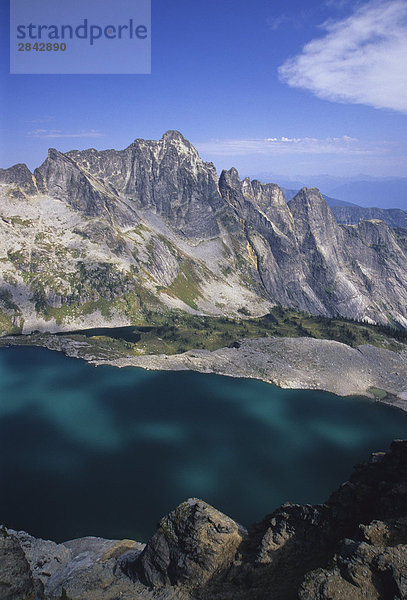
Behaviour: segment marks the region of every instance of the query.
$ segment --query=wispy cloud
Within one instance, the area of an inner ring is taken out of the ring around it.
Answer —
[[[339,102],[364,104],[379,108],[389,108],[407,114],[407,71],[406,67],[407,45],[407,0],[388,0],[384,2],[371,1],[359,8],[350,16],[339,21],[327,21],[321,27],[327,32],[324,37],[313,40],[307,44],[299,55],[286,61],[279,69],[280,79],[291,86],[308,89],[320,98]]]
[[[265,155],[300,154],[325,154],[368,155],[382,153],[386,151],[385,146],[378,144],[370,144],[364,143],[357,139],[346,135],[340,137],[334,137],[321,139],[312,137],[294,138],[286,137],[258,139],[239,139],[219,140],[197,143],[195,145],[199,151],[210,155],[223,156],[261,154]]]
[[[272,31],[276,31],[284,25],[288,24],[294,21],[295,20],[291,17],[286,15],[286,14],[282,14],[276,17],[270,17],[267,19],[267,23],[269,27]]]
[[[325,0],[325,5],[330,9],[342,10],[344,8],[352,4],[355,5],[355,0]],[[360,0],[359,3],[360,5]]]
[[[82,132],[64,132],[60,130],[40,129],[35,129],[27,132],[28,137],[43,138],[98,138],[103,136],[103,134],[95,130],[93,130]]]
[[[48,123],[55,120],[55,116],[51,115],[47,115],[40,117],[26,121],[27,123],[34,124],[39,124]]]

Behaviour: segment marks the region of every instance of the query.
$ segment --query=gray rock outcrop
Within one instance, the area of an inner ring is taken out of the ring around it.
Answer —
[[[234,561],[238,549],[247,531],[225,515],[199,499],[189,499],[161,520],[156,533],[136,560],[127,564],[127,572],[150,587],[181,586],[192,589],[205,584],[208,580],[219,579]]]
[[[34,577],[28,561],[21,545],[16,537],[2,527],[0,530],[0,596],[1,600],[44,600],[43,587],[40,581]]]
[[[159,523],[155,534],[146,546],[129,540],[116,541],[97,538],[84,538],[59,544],[33,538],[26,533],[3,530],[0,534],[0,596],[2,600],[115,600],[122,597],[132,600],[405,600],[407,591],[407,441],[392,442],[390,451],[374,453],[368,462],[358,465],[349,479],[324,504],[303,506],[287,503],[247,530],[200,499],[190,499],[182,503]]]

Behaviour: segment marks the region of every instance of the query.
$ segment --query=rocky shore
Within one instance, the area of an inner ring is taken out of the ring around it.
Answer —
[[[0,596],[2,600],[165,600],[400,600],[407,598],[407,441],[393,441],[389,452],[374,453],[368,462],[358,465],[349,479],[324,504],[303,506],[287,503],[248,529],[239,524],[199,499],[190,499],[182,503],[159,523],[155,534],[146,545],[130,540],[113,541],[96,538],[83,538],[59,544],[34,538],[27,534],[2,527],[0,531]]]
[[[335,341],[309,338],[263,338],[254,340],[244,340],[231,348],[224,348],[211,352],[204,350],[196,350],[173,356],[144,356],[113,360],[108,363],[117,367],[136,366],[149,369],[181,370],[186,369],[207,373],[215,373],[228,376],[255,378],[287,389],[313,389],[327,391],[341,396],[360,395],[389,403],[407,411],[407,350],[396,352],[369,345],[365,345],[354,348]],[[104,361],[96,361],[96,364],[104,364]]]
[[[310,338],[274,338],[246,339],[237,341],[230,347],[213,351],[203,350],[192,350],[181,354],[125,356],[121,353],[112,351],[95,351],[95,346],[85,337],[80,341],[64,336],[33,334],[29,336],[9,336],[0,339],[0,346],[19,345],[36,345],[63,352],[68,356],[81,358],[95,365],[107,364],[118,367],[131,366],[154,370],[192,370],[204,373],[214,373],[227,376],[258,379],[285,388],[322,390],[341,396],[360,395],[407,410],[407,348],[401,344],[399,352],[370,345],[363,345],[353,348],[340,342]]]

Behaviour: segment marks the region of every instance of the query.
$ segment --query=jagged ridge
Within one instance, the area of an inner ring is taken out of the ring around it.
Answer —
[[[135,140],[126,150],[98,150],[72,151],[64,154],[52,149],[44,163],[32,174],[24,164],[0,171],[2,186],[0,268],[2,280],[0,326],[3,332],[60,329],[99,325],[122,325],[137,322],[146,307],[161,310],[171,307],[206,314],[237,314],[240,309],[255,315],[265,313],[270,305],[277,303],[312,313],[406,325],[407,240],[404,229],[393,230],[380,220],[365,221],[353,226],[340,225],[318,190],[304,188],[287,205],[280,187],[240,178],[235,168],[222,172],[219,179],[213,164],[202,161],[195,149],[179,132],[169,131],[158,141]]]

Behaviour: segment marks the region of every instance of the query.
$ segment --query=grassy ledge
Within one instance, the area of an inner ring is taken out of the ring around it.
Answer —
[[[353,347],[368,344],[395,351],[405,349],[407,340],[407,332],[395,330],[384,326],[375,326],[346,320],[312,316],[308,314],[276,306],[269,314],[259,318],[248,318],[242,319],[226,317],[196,316],[179,310],[161,312],[144,310],[142,319],[138,319],[137,324],[127,327],[90,329],[81,331],[57,334],[58,338],[73,340],[78,343],[78,351],[81,356],[81,343],[86,342],[82,352],[88,355],[116,358],[127,356],[154,355],[161,354],[173,355],[196,349],[214,350],[232,345],[246,338],[251,339],[269,337],[308,337],[338,341]],[[18,343],[29,344],[31,336],[21,336]]]

